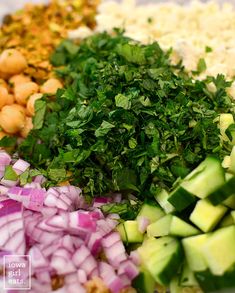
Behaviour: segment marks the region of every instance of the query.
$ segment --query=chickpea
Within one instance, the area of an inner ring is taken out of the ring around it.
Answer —
[[[34,107],[35,102],[37,99],[41,99],[43,95],[44,94],[38,93],[31,95],[28,100],[27,105],[27,115],[32,116],[35,114]]]
[[[21,137],[26,138],[28,135],[31,129],[32,131],[33,127],[32,119],[31,117],[27,117],[27,115],[25,121],[25,125],[24,127],[20,132]]]
[[[57,79],[55,78],[51,78],[49,79],[41,86],[40,91],[40,92],[44,94],[48,94],[55,95],[58,89],[63,87],[62,83]]]
[[[8,96],[8,91],[5,87],[1,86],[0,87],[0,109],[7,104]]]
[[[14,100],[14,95],[10,94],[8,94],[8,96],[7,100],[6,105],[12,105],[14,103],[15,99]]]
[[[22,53],[15,49],[5,49],[0,56],[0,71],[4,74],[14,75],[17,74],[21,73],[27,66],[27,63],[25,58],[22,54]]]
[[[39,87],[36,83],[32,82],[26,82],[28,83],[23,83],[16,86],[14,90],[16,102],[22,105],[26,105],[29,97],[33,94],[38,92],[39,88]]]
[[[20,111],[23,115],[26,115],[26,108],[21,105],[15,103],[11,105],[13,107]]]
[[[20,131],[24,128],[25,124],[25,116],[20,109],[18,109],[13,105],[8,105],[3,107],[0,113],[0,125],[4,131],[10,134],[14,134]]]
[[[30,77],[27,76],[22,74],[18,74],[20,75],[16,75],[12,76],[9,80],[9,83],[15,87],[16,86],[20,84],[29,82],[31,81]]]
[[[5,80],[4,79],[0,79],[0,86],[6,88],[8,91],[8,86]]]

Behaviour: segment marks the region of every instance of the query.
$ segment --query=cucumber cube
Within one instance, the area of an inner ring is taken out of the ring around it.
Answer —
[[[218,275],[220,276],[224,274],[235,262],[235,251],[234,247],[235,241],[235,226],[230,226],[228,227],[222,228],[212,233],[206,241],[202,247],[202,252],[205,259],[211,271],[214,275]]]
[[[171,224],[172,218],[174,216],[170,215],[166,215],[157,221],[151,224],[147,227],[147,234],[149,237],[154,236],[152,237],[157,237],[169,235],[169,232]]]
[[[141,243],[143,240],[143,234],[139,231],[138,226],[138,222],[134,220],[128,220],[130,221],[125,221],[125,222],[118,225],[116,229],[120,233],[122,241],[128,243]]]
[[[217,189],[225,183],[225,173],[220,161],[213,157],[208,157],[186,177],[183,181],[181,185],[184,189],[202,199],[206,197]]]
[[[198,201],[193,211],[190,216],[190,219],[192,223],[193,223],[203,231],[206,232],[213,230],[213,229],[221,219],[225,213],[226,213],[227,209],[225,206],[221,205],[213,206],[207,199],[203,199]]]
[[[161,207],[160,207],[156,205],[152,205],[148,203],[144,203],[142,206],[140,211],[137,217],[144,217],[148,219],[149,219],[150,223],[152,223],[156,221],[165,215],[165,214]]]
[[[182,242],[187,262],[189,266],[192,271],[202,271],[206,270],[208,266],[207,265],[206,261],[201,251],[202,247],[207,240],[209,236],[206,234],[201,234],[203,235],[194,236],[186,238],[183,239]]]
[[[167,236],[156,239],[157,238],[150,238],[144,242],[144,243],[138,250],[140,256],[143,264],[148,270],[151,274],[157,283],[161,285],[169,285],[172,278],[176,273],[182,261],[183,257],[180,241],[172,237]]]
[[[186,237],[195,235],[200,234],[200,231],[196,228],[179,218],[180,217],[173,216],[172,219],[170,227],[169,234],[172,235],[183,237]]]

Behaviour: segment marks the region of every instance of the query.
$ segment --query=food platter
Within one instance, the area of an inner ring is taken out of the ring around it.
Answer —
[[[34,293],[150,293],[159,292],[184,293],[223,292],[235,289],[235,62],[235,10],[232,1],[191,2],[181,1],[91,1],[87,0],[15,1],[8,0],[0,2],[0,168],[0,292],[19,291]]]

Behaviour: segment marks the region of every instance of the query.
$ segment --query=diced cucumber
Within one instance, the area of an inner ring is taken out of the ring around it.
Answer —
[[[183,257],[180,241],[172,237],[167,236],[156,239],[157,238],[150,238],[144,242],[144,244],[138,250],[143,264],[149,271],[157,283],[161,285],[168,285],[173,277],[176,273],[182,261]]]
[[[222,113],[221,115],[220,113],[219,120],[219,127],[221,136],[223,141],[229,141],[229,139],[225,132],[226,132],[227,128],[232,124],[234,123],[233,115],[229,113]]]
[[[235,175],[235,146],[233,146],[230,156],[230,164],[229,171]]]
[[[229,197],[224,201],[223,200],[223,204],[232,209],[235,209],[235,194],[234,194]]]
[[[214,206],[206,199],[202,199],[197,202],[195,207],[193,211],[190,216],[190,221],[193,223],[203,231],[206,232],[211,231],[217,224],[223,216],[226,213],[227,209],[225,206],[221,205]]]
[[[198,287],[198,283],[195,277],[193,272],[189,267],[187,263],[185,262],[183,266],[183,267],[180,278],[180,286],[183,287]]]
[[[225,169],[228,169],[230,167],[231,163],[231,159],[229,155],[226,155],[223,159],[222,163],[222,167]],[[226,179],[226,174],[225,177]]]
[[[147,269],[146,269],[142,267],[140,269],[139,275],[134,279],[132,283],[133,287],[137,290],[138,293],[154,293],[155,289],[155,281],[154,279]]]
[[[235,262],[235,251],[234,247],[235,243],[235,226],[230,226],[228,227],[222,228],[212,233],[202,246],[202,253],[211,271],[215,275],[223,275]]]
[[[189,206],[196,201],[196,200],[195,196],[184,189],[184,188],[180,186],[178,187],[170,193],[168,200],[174,207],[176,211],[180,211],[179,212],[183,210]]]
[[[171,224],[172,219],[172,215],[169,214],[161,218],[155,222],[151,224],[147,227],[147,234],[150,238],[152,236],[155,237],[159,237],[169,235],[169,232]]]
[[[200,233],[200,231],[191,225],[179,218],[170,214],[168,214],[157,221],[151,224],[147,227],[147,234],[150,238],[151,236],[155,237],[158,237],[170,235],[182,237],[185,237],[195,235]]]
[[[204,198],[213,192],[225,183],[225,173],[220,161],[216,158],[212,157],[208,157],[188,175],[186,177],[181,184],[184,189],[190,193],[195,195],[200,198]]]
[[[202,254],[201,249],[203,245],[207,240],[209,236],[206,234],[201,234],[203,235],[199,235],[186,238],[183,239],[182,242],[186,258],[186,260],[189,266],[192,271],[203,271],[207,269],[208,267],[205,259],[203,255]]]
[[[168,201],[174,206],[177,211],[181,211],[190,205],[195,201],[195,196],[202,198],[206,197],[217,189],[225,183],[225,173],[223,169],[219,160],[213,157],[207,157],[203,162],[188,175],[186,177],[180,185],[179,187],[172,191],[169,197]]]
[[[235,223],[235,211],[231,211],[231,215],[233,222],[234,225]]]
[[[183,237],[186,237],[196,235],[200,233],[200,231],[196,228],[184,221],[178,217],[173,215],[170,227],[169,234],[172,235]]]
[[[156,205],[153,205],[149,203],[144,203],[142,206],[140,211],[137,217],[142,216],[149,219],[150,223],[152,223],[156,221],[165,215],[165,214],[161,207]]]
[[[164,188],[162,191],[155,196],[155,198],[158,203],[167,214],[173,212],[174,210],[174,206],[168,201],[169,195],[169,194]]]
[[[210,270],[208,270],[201,272],[196,272],[195,275],[196,279],[197,279],[200,286],[203,290],[205,292],[209,292],[232,293],[234,292],[235,282],[235,269],[233,265],[228,271],[226,271],[224,275],[220,276],[216,276],[211,273]],[[233,288],[231,289],[229,291],[229,288]]]
[[[231,177],[226,183],[225,181],[225,184],[221,186],[207,197],[211,202],[213,205],[217,205],[221,203],[232,195],[234,194],[235,190],[235,177]]]
[[[230,226],[235,224],[235,221],[231,213],[229,213],[229,214],[225,216],[222,220],[219,225],[220,229],[222,227],[225,227]]]
[[[122,241],[128,243],[141,243],[143,240],[143,234],[139,231],[138,226],[138,222],[134,220],[129,220],[119,224],[116,228],[119,233],[120,233]]]

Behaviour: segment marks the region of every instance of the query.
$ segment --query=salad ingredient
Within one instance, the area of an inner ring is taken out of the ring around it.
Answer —
[[[21,105],[26,105],[29,98],[32,94],[37,93],[39,89],[38,85],[34,82],[26,82],[28,83],[23,83],[15,86],[14,91],[16,101]]]
[[[62,88],[63,87],[62,83],[59,80],[54,78],[51,78],[47,80],[40,88],[40,92],[44,94],[48,94],[55,95],[58,89]]]
[[[169,54],[163,52],[157,43],[142,45],[126,38],[117,31],[115,36],[110,36],[105,33],[92,36],[82,42],[79,47],[68,41],[64,41],[57,49],[52,58],[53,62],[64,67],[57,70],[59,76],[65,79],[65,88],[57,92],[56,100],[52,103],[47,104],[43,99],[36,102],[35,128],[28,138],[20,147],[21,154],[35,166],[50,169],[70,170],[76,179],[72,182],[84,187],[84,192],[91,194],[102,194],[106,192],[120,190],[131,190],[143,197],[152,197],[156,192],[157,186],[162,186],[169,190],[176,179],[185,177],[208,154],[212,154],[221,159],[227,154],[232,145],[222,144],[216,119],[220,113],[233,113],[233,103],[226,93],[226,89],[231,83],[226,81],[222,75],[195,82],[183,70],[180,66],[171,66],[168,59]],[[207,84],[212,82],[215,86],[217,91],[213,92],[208,91]],[[37,143],[38,139],[43,142],[43,147]]]
[[[176,216],[173,216],[170,214],[163,217],[155,222],[151,224],[147,227],[147,235],[150,237],[158,237],[170,235],[174,236],[185,237],[192,236],[200,233],[200,231],[194,227],[183,220]]]
[[[142,262],[154,278],[157,283],[161,285],[169,285],[172,278],[175,274],[182,261],[183,253],[181,245],[179,241],[175,238],[169,236],[165,236],[157,239],[152,237],[147,239],[139,249],[138,247],[138,251],[141,257]]]
[[[3,107],[0,112],[0,125],[3,130],[7,133],[11,134],[15,134],[23,129],[25,125],[25,116],[23,112],[19,109],[13,105],[7,105]]]
[[[26,59],[25,58],[20,51],[19,51],[15,49],[7,49],[3,51],[0,56],[0,73],[6,74],[10,76],[18,74],[22,72],[26,69],[27,65]]]
[[[7,104],[9,93],[8,95],[8,91],[5,87],[1,86],[0,87],[0,109],[5,105]]]
[[[19,86],[17,85],[27,83],[31,81],[30,77],[22,74],[18,74],[20,75],[15,75],[10,78],[9,80],[9,84],[13,86],[14,87]]]
[[[192,223],[193,223],[203,231],[206,232],[210,231],[216,226],[223,216],[226,213],[227,209],[226,207],[222,205],[218,205],[214,206],[206,199],[202,199],[197,202],[195,207],[193,211],[190,216],[190,219]]]
[[[31,130],[33,129],[33,125],[32,118],[27,116],[26,116],[25,120],[25,124],[23,129],[20,132],[21,137],[26,138]]]
[[[36,94],[32,94],[29,98],[27,102],[27,114],[30,116],[34,116],[35,112],[35,101],[42,98],[43,96],[43,94],[39,93],[34,93]]]
[[[154,292],[156,285],[155,286],[155,281],[151,275],[148,271],[149,270],[143,269],[145,268],[140,268],[140,272],[138,276],[134,279],[133,284],[133,285],[136,289],[138,293],[150,293]]]
[[[22,123],[22,118],[17,117],[15,121],[7,123],[5,117],[1,127],[8,133],[11,134],[19,135],[24,138],[25,138],[32,128],[32,120],[30,117],[34,116],[34,105],[36,100],[42,98],[43,94],[38,92],[40,90],[44,93],[51,95],[54,95],[57,90],[62,87],[61,83],[58,79],[52,78],[48,79],[44,84],[40,86],[35,82],[32,81],[30,77],[22,73],[11,76],[13,77],[5,76],[2,80],[0,87],[0,110],[6,105],[12,105],[17,112],[20,111],[24,116],[27,115],[25,118],[25,125],[24,129],[21,122],[18,126],[12,128],[12,122],[14,126],[19,119]]]
[[[222,275],[234,264],[235,260],[235,254],[233,249],[232,248],[233,244],[235,240],[235,230],[234,226],[230,226],[230,227],[223,228],[218,230],[213,233],[205,243],[202,248],[202,252],[205,259],[212,273],[216,275]],[[227,253],[223,253],[223,256],[221,256],[220,248],[223,247],[229,252]]]
[[[46,4],[27,4],[23,9],[5,17],[0,32],[1,43],[0,46],[0,51],[8,49],[20,51],[27,60],[28,64],[25,74],[33,77],[35,81],[40,83],[45,80],[51,77],[52,66],[49,61],[49,57],[54,49],[62,39],[67,37],[68,30],[74,29],[82,25],[85,25],[93,29],[95,25],[95,20],[94,18],[98,1],[93,1],[81,0],[77,1],[71,0],[62,1],[58,0],[54,0]],[[17,64],[17,59],[13,66]]]
[[[203,162],[182,180],[178,187],[173,190],[169,196],[168,200],[174,207],[178,211],[180,211],[191,205],[195,200],[195,196],[202,198],[206,197],[220,187],[225,183],[225,177],[224,170],[221,165],[221,162],[217,159],[213,157],[207,157]],[[215,182],[212,182],[211,178],[214,178]],[[212,184],[208,184],[209,181]]]
[[[133,220],[128,220],[118,225],[117,230],[121,236],[122,241],[128,243],[142,243],[143,239],[143,232],[140,231],[138,226],[138,222]]]
[[[6,100],[6,105],[10,105],[14,104],[15,100],[15,99],[13,94],[8,94],[7,101]]]
[[[133,0],[125,0],[123,1],[104,1],[99,6],[96,18],[97,26],[96,30],[100,32],[106,31],[111,32],[113,28],[117,27],[125,29],[125,35],[136,40],[146,43],[150,43],[155,40],[159,42],[160,46],[165,49],[172,47],[173,51],[171,58],[173,62],[177,62],[180,58],[188,71],[198,71],[198,64],[205,64],[203,70],[199,72],[201,79],[208,75],[216,76],[221,73],[232,79],[235,74],[235,67],[231,63],[235,56],[234,37],[235,24],[234,23],[235,12],[233,3],[218,3],[214,1],[205,2],[201,1],[191,1],[186,5],[182,5],[175,2],[149,3],[148,5],[139,3]],[[203,63],[199,61],[204,59]]]
[[[173,290],[177,289],[180,292],[190,292],[192,286],[196,290],[207,292],[223,292],[227,288],[234,288],[235,264],[233,244],[235,235],[234,222],[235,217],[234,208],[234,198],[224,202],[210,202],[211,195],[214,195],[215,191],[206,188],[213,186],[216,176],[205,176],[209,170],[214,169],[209,165],[213,163],[218,172],[216,160],[209,156],[187,176],[193,181],[203,185],[206,182],[205,188],[207,192],[206,198],[201,198],[194,194],[194,203],[177,212],[173,210],[165,215],[154,221],[149,223],[143,237],[143,243],[137,250],[141,258],[141,266],[148,271],[158,284],[169,286]],[[175,245],[165,242],[164,239],[176,239],[173,237],[177,237],[177,241],[184,253],[185,258],[181,251],[181,257],[173,265],[171,262],[173,258],[176,261],[177,252],[173,253]],[[218,190],[227,190],[226,183],[235,180],[234,179],[234,173],[226,173],[225,178],[226,182],[218,187]],[[164,195],[169,196],[164,190],[159,192],[161,201]],[[140,278],[141,274],[137,280],[144,286],[144,278]],[[183,184],[186,179],[178,183],[178,185]],[[165,245],[159,246],[156,241]],[[156,200],[158,200],[158,194],[156,194]],[[176,190],[182,187],[175,187]],[[179,203],[182,199],[178,198]],[[203,178],[204,182],[200,182]],[[234,193],[230,196],[234,197]]]
[[[67,292],[73,286],[81,292],[85,292],[85,288],[100,288],[101,284],[109,292],[118,293],[123,289],[130,287],[132,281],[138,274],[138,268],[127,253],[119,235],[115,230],[118,223],[117,215],[105,215],[97,208],[87,204],[79,188],[70,185],[46,189],[42,184],[47,182],[38,170],[30,169],[29,163],[20,159],[14,161],[5,151],[0,151],[1,188],[0,203],[0,216],[5,224],[1,226],[0,249],[4,256],[4,251],[11,254],[31,255],[32,275],[24,277],[32,277],[32,287],[35,292],[42,292],[34,286],[39,285],[39,289],[46,285],[46,292],[52,291],[53,278],[63,278],[63,281],[56,283]],[[101,261],[101,254],[105,255]]]
[[[211,194],[210,195],[208,198],[211,202],[213,205],[217,205],[221,203],[232,195],[234,194],[235,182],[235,180],[233,176],[231,178],[226,181],[224,185],[218,188]]]

